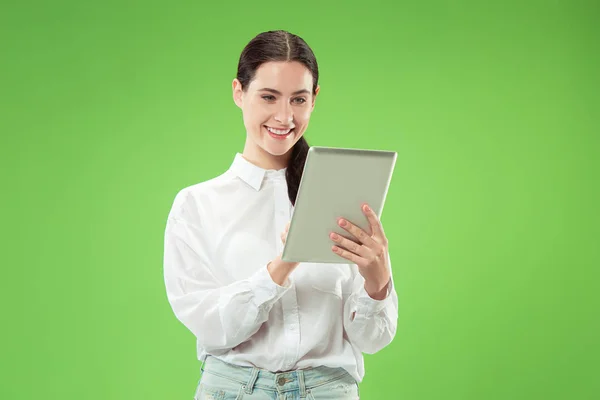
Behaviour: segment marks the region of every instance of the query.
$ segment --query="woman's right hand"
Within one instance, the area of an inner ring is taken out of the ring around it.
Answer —
[[[275,259],[268,264],[267,268],[274,282],[283,287],[292,271],[299,265],[299,262],[288,262],[281,259],[282,254],[279,254]],[[290,221],[286,226],[284,231],[280,235],[282,242],[285,245],[290,224]]]
[[[281,236],[282,243],[285,245],[286,240],[287,236],[289,230],[290,222],[288,222],[285,228],[284,232],[282,232],[280,238]]]

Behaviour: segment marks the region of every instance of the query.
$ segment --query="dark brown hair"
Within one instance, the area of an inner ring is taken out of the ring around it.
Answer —
[[[305,65],[313,75],[313,95],[315,95],[318,82],[318,65],[314,53],[305,41],[298,36],[283,30],[275,30],[261,33],[252,39],[243,50],[240,57],[237,70],[237,78],[240,82],[244,91],[246,91],[258,68],[262,64],[269,61],[296,61]],[[286,172],[286,177],[289,198],[294,206],[308,151],[310,147],[303,135],[293,147],[292,152]]]

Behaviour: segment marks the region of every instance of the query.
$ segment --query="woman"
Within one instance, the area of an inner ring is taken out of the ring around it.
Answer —
[[[301,38],[285,31],[272,31],[259,34],[242,51],[233,85],[233,100],[242,111],[247,136],[243,153],[237,153],[229,169],[218,177],[183,189],[176,196],[169,214],[165,234],[164,274],[168,298],[176,317],[197,337],[198,358],[203,362],[203,371],[194,399],[358,399],[358,384],[364,376],[362,353],[375,353],[390,343],[396,333],[397,313],[397,296],[393,287],[387,241],[379,220],[372,211],[363,211],[371,223],[371,232],[364,232],[349,222],[344,227],[354,240],[331,236],[332,250],[340,254],[340,264],[294,263],[281,261],[281,255],[309,146],[303,137],[319,91],[317,62],[311,49]]]

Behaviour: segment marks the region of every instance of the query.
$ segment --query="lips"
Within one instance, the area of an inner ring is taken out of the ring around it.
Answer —
[[[278,132],[272,132],[275,133],[282,133],[283,135],[283,132],[291,131],[296,127],[278,127],[266,126],[265,124],[265,128],[270,129],[276,131],[280,131]]]
[[[282,140],[286,139],[292,135],[295,131],[295,127],[290,130],[285,134],[277,134],[272,132],[268,129],[265,127],[266,130],[269,135],[270,136],[275,139],[278,140]]]

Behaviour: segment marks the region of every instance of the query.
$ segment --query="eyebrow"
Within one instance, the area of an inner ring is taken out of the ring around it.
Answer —
[[[270,88],[261,88],[263,89],[259,89],[259,91],[265,91],[273,93],[278,95],[282,95],[282,93],[277,90]],[[292,93],[292,95],[296,95],[298,94],[305,93],[310,94],[310,91],[306,89],[302,89]]]

